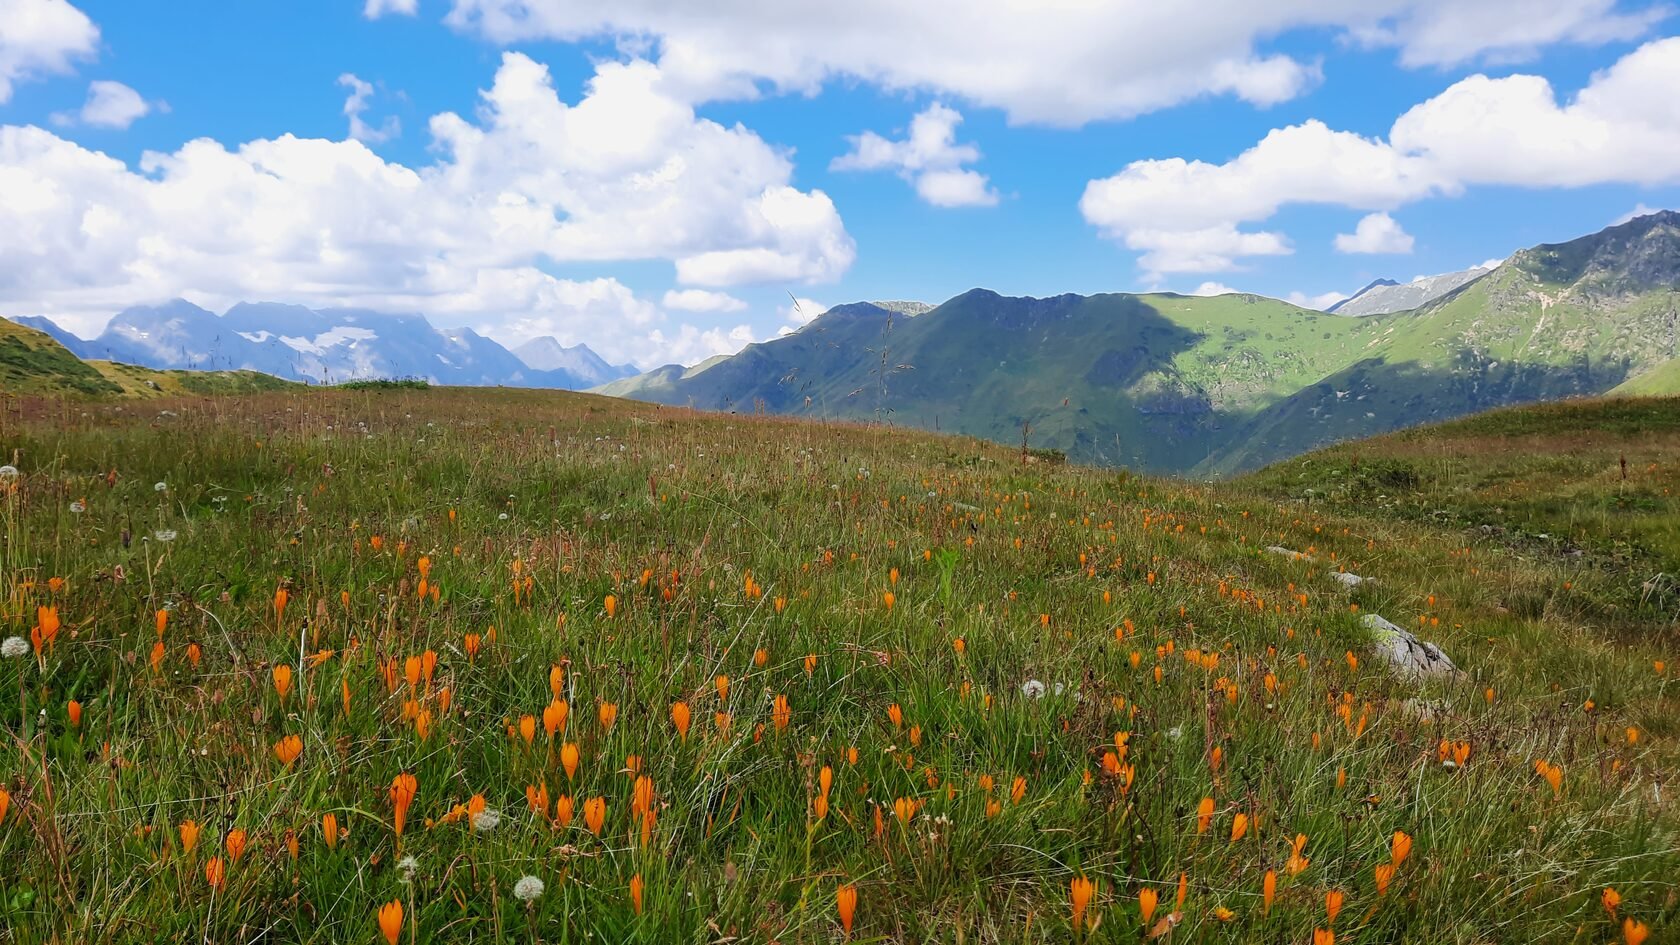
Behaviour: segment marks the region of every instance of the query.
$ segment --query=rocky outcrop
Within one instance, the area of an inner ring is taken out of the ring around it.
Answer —
[[[1434,644],[1420,639],[1408,631],[1376,614],[1364,614],[1361,622],[1373,635],[1373,652],[1399,674],[1416,678],[1456,677],[1460,672],[1450,658]]]

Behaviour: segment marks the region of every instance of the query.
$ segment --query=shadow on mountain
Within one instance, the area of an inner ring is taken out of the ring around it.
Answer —
[[[1204,340],[1202,335],[1173,322],[1148,302],[1131,295],[1061,296],[1045,299],[1011,298],[976,288],[913,318],[864,303],[835,307],[795,333],[745,348],[741,353],[699,373],[633,394],[644,399],[705,409],[777,413],[827,419],[870,420],[1019,444],[1026,429],[1031,446],[1061,449],[1077,460],[1161,471],[1184,470],[1205,456],[1221,424],[1206,393],[1180,377],[1174,359]]]
[[[1455,353],[1449,366],[1439,367],[1412,362],[1390,363],[1381,358],[1365,360],[1246,417],[1228,445],[1215,451],[1194,470],[1199,474],[1228,475],[1253,469],[1324,446],[1422,424],[1444,421],[1493,408],[1603,394],[1628,378],[1632,366],[1627,360],[1582,360],[1562,365],[1498,362],[1470,349]]]

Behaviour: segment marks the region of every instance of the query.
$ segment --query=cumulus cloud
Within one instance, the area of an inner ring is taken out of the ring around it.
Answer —
[[[417,11],[418,0],[366,0],[362,14],[369,19],[375,19],[387,14],[414,15]]]
[[[1561,101],[1546,79],[1529,75],[1467,77],[1397,118],[1386,140],[1332,129],[1318,120],[1274,130],[1248,150],[1222,165],[1175,158],[1135,161],[1115,175],[1089,182],[1079,205],[1087,221],[1131,249],[1146,251],[1140,262],[1151,272],[1221,271],[1234,268],[1240,258],[1289,251],[1282,235],[1241,228],[1265,221],[1287,204],[1322,204],[1383,213],[1428,196],[1457,194],[1472,184],[1542,188],[1614,183],[1654,185],[1680,181],[1680,99],[1671,92],[1680,85],[1680,37],[1649,42],[1594,77],[1571,101]]]
[[[101,80],[90,83],[88,98],[77,112],[59,112],[51,116],[54,124],[65,126],[79,124],[101,128],[121,130],[152,111],[153,107],[134,89],[119,82]]]
[[[1210,297],[1228,294],[1236,294],[1239,290],[1215,281],[1205,281],[1187,294],[1198,297]]]
[[[692,366],[711,357],[736,353],[758,340],[750,326],[743,324],[728,328],[721,327],[706,329],[685,324],[670,333],[657,329],[650,334],[650,341],[662,355],[662,363],[674,363]]]
[[[830,169],[837,171],[890,169],[912,183],[921,198],[932,205],[946,207],[995,205],[998,199],[984,174],[962,166],[979,161],[981,154],[975,145],[955,143],[955,128],[963,119],[957,111],[939,103],[934,103],[913,118],[906,139],[894,141],[870,131],[848,138],[853,149],[830,162]]]
[[[731,312],[745,310],[747,306],[745,302],[727,293],[697,289],[670,290],[665,293],[662,300],[663,306],[668,309],[697,312]]]
[[[1320,311],[1324,311],[1336,303],[1348,297],[1347,293],[1337,292],[1328,292],[1315,295],[1311,295],[1298,291],[1288,293],[1284,300],[1300,307]]]
[[[397,116],[389,116],[377,127],[368,125],[362,116],[368,107],[367,100],[373,95],[374,86],[351,73],[344,73],[338,77],[338,84],[351,90],[343,107],[343,113],[349,120],[349,138],[371,144],[384,142],[400,134],[400,124]]]
[[[1189,17],[1181,4],[1122,0],[1091,2],[1022,3],[1017,0],[855,0],[841,5],[823,0],[712,0],[706,3],[676,3],[669,0],[619,0],[611,4],[582,4],[566,0],[453,0],[448,23],[500,43],[607,38],[659,46],[661,62],[695,97],[753,96],[765,81],[779,90],[809,91],[836,77],[865,81],[890,90],[929,90],[1006,111],[1013,121],[1066,125],[1137,115],[1207,95],[1231,96],[1263,107],[1294,98],[1319,81],[1318,63],[1262,50],[1262,45],[1291,30],[1325,31],[1362,45],[1396,48],[1401,62],[1413,66],[1451,65],[1475,60],[1510,61],[1559,42],[1598,43],[1636,38],[1661,17],[1661,7],[1640,1],[1643,12],[1620,13],[1616,0],[1550,0],[1537,12],[1531,0],[1203,0]]]
[[[779,312],[787,324],[793,328],[797,328],[807,324],[826,312],[829,306],[824,303],[808,298],[791,298],[788,305],[782,306]]]
[[[84,13],[65,0],[0,0],[0,104],[10,101],[16,82],[52,75],[72,72],[75,60],[91,58],[95,53],[99,38],[99,29]]]
[[[1387,213],[1379,212],[1366,215],[1359,220],[1352,234],[1341,233],[1336,235],[1333,242],[1337,252],[1348,254],[1409,254],[1413,251],[1414,239]]]
[[[230,147],[209,139],[192,140],[173,152],[146,152],[134,167],[35,127],[0,127],[0,314],[50,314],[88,332],[123,305],[182,294],[211,307],[250,297],[416,311],[477,326],[494,336],[556,333],[552,327],[588,318],[599,330],[602,353],[621,361],[642,354],[662,316],[657,308],[614,281],[570,282],[543,271],[546,264],[656,259],[671,261],[682,282],[723,286],[751,277],[806,281],[836,276],[852,262],[854,247],[826,194],[792,188],[790,160],[746,128],[707,121],[662,91],[658,67],[642,61],[603,64],[576,105],[561,101],[544,66],[509,52],[471,120],[447,112],[430,120],[435,162],[415,168],[384,160],[360,142],[277,137]]]

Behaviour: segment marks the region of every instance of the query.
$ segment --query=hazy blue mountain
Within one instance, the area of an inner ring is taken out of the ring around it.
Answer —
[[[585,386],[595,386],[638,374],[637,369],[629,365],[612,365],[584,344],[565,346],[551,336],[543,336],[528,341],[511,349],[513,354],[528,367],[541,371],[562,371],[576,378]]]
[[[82,339],[41,316],[23,316],[13,321],[47,333],[80,358],[128,363],[156,369],[213,370],[253,370],[291,380],[320,383],[379,378],[421,378],[444,385],[544,387],[580,389],[633,374],[633,369],[610,365],[583,344],[560,350],[563,356],[547,366],[530,364],[493,340],[467,328],[437,329],[423,316],[350,308],[317,309],[274,302],[237,303],[222,316],[177,298],[163,304],[133,306],[117,313],[95,339]]]

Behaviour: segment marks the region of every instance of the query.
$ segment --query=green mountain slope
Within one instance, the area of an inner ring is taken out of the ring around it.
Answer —
[[[1197,472],[1216,474],[1251,468],[1318,446],[1503,406],[1607,393],[1627,385],[1629,392],[1662,393],[1677,351],[1677,322],[1680,318],[1680,214],[1661,212],[1580,239],[1521,251],[1492,273],[1415,311],[1383,317],[1362,359],[1256,413],[1230,445],[1205,461]]]
[[[601,392],[703,408],[884,421],[1017,443],[1025,431],[1030,445],[1064,450],[1081,460],[1167,471],[1190,468],[1222,441],[1233,417],[1271,402],[1359,356],[1371,331],[1370,323],[1312,312],[1279,301],[1248,295],[1196,298],[1173,295],[1066,295],[1048,299],[1008,298],[977,288],[913,318],[866,303],[838,306],[792,335],[757,345],[685,378],[668,368]]]
[[[866,303],[838,307],[797,332],[691,371],[673,365],[599,390],[603,393],[701,408],[882,421],[1018,443],[1063,450],[1078,460],[1158,472],[1224,476],[1332,443],[1502,406],[1602,394],[1655,370],[1675,357],[1680,279],[1680,213],[1651,214],[1585,238],[1521,251],[1497,269],[1414,311],[1358,318],[1328,315],[1248,294],[1195,298],[1166,294],[1008,298],[978,288],[912,318]]]
[[[306,386],[253,371],[205,371],[161,370],[108,361],[82,361],[47,333],[0,318],[0,392],[11,394],[40,394],[109,395],[135,397],[156,397],[178,394],[244,394],[302,388]]]
[[[119,387],[45,333],[0,318],[0,391],[15,394],[110,394],[120,392]]]

